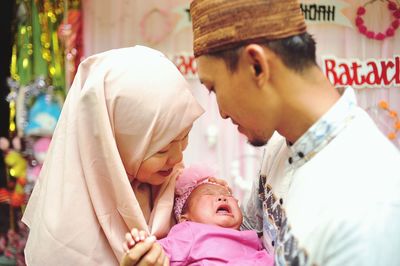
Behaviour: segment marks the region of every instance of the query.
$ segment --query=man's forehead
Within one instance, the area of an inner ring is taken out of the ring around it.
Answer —
[[[208,82],[212,82],[213,78],[214,75],[219,71],[219,67],[224,65],[223,64],[223,60],[218,58],[219,59],[208,56],[200,56],[200,57],[196,59],[198,74],[200,81],[200,82],[204,84]]]

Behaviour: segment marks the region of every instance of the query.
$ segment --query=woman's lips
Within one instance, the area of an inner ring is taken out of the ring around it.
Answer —
[[[160,174],[160,175],[165,177],[170,175],[171,174],[173,169],[171,167],[171,169],[163,171],[159,171],[158,174]]]

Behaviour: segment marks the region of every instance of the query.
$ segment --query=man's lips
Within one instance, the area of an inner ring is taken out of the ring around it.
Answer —
[[[168,170],[166,170],[158,171],[158,174],[165,177],[170,175],[171,174],[173,169],[172,168]]]

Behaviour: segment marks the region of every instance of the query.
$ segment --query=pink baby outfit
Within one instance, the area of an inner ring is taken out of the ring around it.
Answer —
[[[273,257],[266,252],[262,247],[261,243],[255,231],[246,230],[242,231],[211,225],[192,222],[182,222],[172,227],[167,237],[158,241],[162,246],[169,257],[171,266],[183,266],[187,265],[198,266],[234,265],[239,266],[264,266],[273,265]]]

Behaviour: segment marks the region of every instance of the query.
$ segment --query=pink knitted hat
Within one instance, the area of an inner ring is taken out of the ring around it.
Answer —
[[[215,177],[216,171],[210,167],[204,164],[197,164],[184,169],[181,174],[178,178],[176,182],[175,192],[174,213],[177,221],[179,221],[183,208],[192,191],[200,185],[206,183],[217,184],[209,181],[209,177]]]

